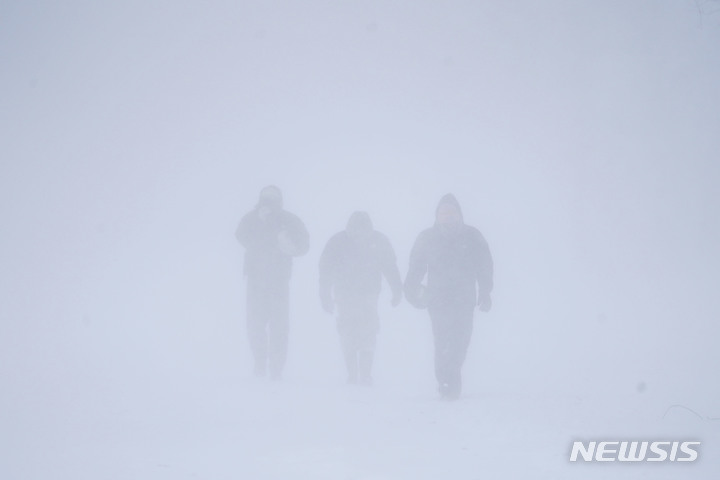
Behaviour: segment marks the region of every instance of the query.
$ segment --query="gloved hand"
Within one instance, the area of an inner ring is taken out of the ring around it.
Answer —
[[[490,294],[488,293],[489,294],[479,295],[478,298],[478,302],[477,302],[479,310],[483,312],[489,312],[492,306],[492,300]]]
[[[395,292],[394,292],[391,300],[391,304],[393,307],[397,307],[400,303],[402,299],[402,291],[400,290]]]
[[[297,253],[297,248],[287,231],[283,230],[279,234],[277,238],[278,240],[278,247],[281,252],[285,255],[290,256],[295,256]]]
[[[406,289],[405,292],[406,294],[405,298],[410,304],[416,308],[421,309],[426,309],[428,306],[428,299],[427,288],[424,284],[419,284],[416,288]]]

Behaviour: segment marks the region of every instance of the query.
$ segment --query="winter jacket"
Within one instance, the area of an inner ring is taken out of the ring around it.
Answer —
[[[309,250],[309,236],[304,224],[296,215],[281,209],[272,210],[263,221],[260,215],[260,205],[243,217],[236,231],[236,238],[246,249],[244,263],[244,274],[252,281],[262,283],[286,282],[290,280],[292,265],[292,257],[304,255]]]
[[[454,230],[449,232],[437,224],[423,231],[418,235],[411,252],[409,266],[404,286],[406,299],[417,308],[469,305],[476,305],[479,295],[483,297],[489,295],[493,286],[493,263],[487,242],[476,228],[460,222]],[[447,195],[442,201],[458,203],[453,196]],[[427,276],[427,286],[421,284]]]
[[[353,295],[378,295],[381,290],[382,275],[386,278],[395,296],[402,293],[402,283],[397,265],[395,253],[387,237],[381,233],[372,229],[369,217],[363,212],[356,212],[350,219],[347,230],[335,234],[327,243],[321,255],[319,267],[321,295],[328,295],[333,288],[337,299]]]

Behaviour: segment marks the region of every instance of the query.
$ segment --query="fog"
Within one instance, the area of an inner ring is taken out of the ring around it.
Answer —
[[[716,478],[718,471],[720,385],[717,381],[719,320],[720,164],[720,13],[715,1],[495,2],[380,2],[360,2],[78,2],[5,2],[0,5],[0,214],[2,219],[0,292],[0,477],[10,479],[307,478],[311,479],[526,478]],[[380,323],[373,388],[347,387],[334,319],[320,309],[317,260],[328,238],[343,229],[352,211],[365,210],[394,246],[403,277],[414,238],[433,223],[436,203],[448,191],[458,197],[466,222],[484,233],[496,264],[492,311],[475,315],[475,330],[464,370],[465,393],[457,403],[439,403],[433,378],[431,333],[427,313],[404,302],[393,310],[386,283],[380,298]],[[284,379],[277,383],[254,380],[245,329],[243,250],[233,235],[240,218],[256,204],[260,189],[270,183],[281,187],[286,209],[302,218],[310,234],[310,252],[294,260],[290,305],[290,348]],[[568,453],[572,440],[656,440],[702,440],[701,461],[685,465],[570,464]]]

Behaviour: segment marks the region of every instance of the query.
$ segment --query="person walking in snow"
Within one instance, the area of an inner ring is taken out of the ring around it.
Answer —
[[[309,235],[303,222],[295,215],[283,209],[282,193],[278,187],[271,185],[262,189],[256,207],[243,217],[236,231],[236,238],[245,249],[244,264],[244,273],[247,278],[247,333],[254,360],[254,371],[256,376],[265,376],[268,370],[272,379],[280,379],[285,363],[288,344],[289,309],[289,283],[291,276],[292,258],[304,255],[309,250]]]
[[[428,310],[431,321],[434,340],[434,363],[439,392],[443,399],[458,399],[462,388],[461,371],[472,334],[474,310],[476,304],[483,313],[489,311],[492,304],[490,293],[493,287],[493,263],[487,242],[477,229],[464,223],[462,212],[457,199],[450,193],[441,198],[436,210],[434,225],[420,233],[415,242],[410,255],[409,267],[404,284],[405,297],[413,306]],[[421,283],[427,277],[427,285]]]
[[[353,212],[345,229],[330,238],[321,255],[319,263],[319,284],[321,304],[326,312],[333,313],[337,305],[337,327],[348,374],[348,383],[372,384],[371,372],[377,335],[379,328],[378,301],[383,276],[392,290],[391,304],[396,307],[402,299],[402,283],[394,251],[387,237],[374,229],[369,215],[365,212]]]

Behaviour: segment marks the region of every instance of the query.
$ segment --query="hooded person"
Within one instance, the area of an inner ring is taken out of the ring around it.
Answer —
[[[493,263],[487,242],[477,229],[464,223],[461,207],[453,194],[447,194],[441,198],[436,209],[434,225],[419,234],[411,251],[409,265],[404,285],[405,298],[415,307],[429,310],[434,340],[434,363],[439,392],[444,399],[455,399],[459,397],[462,387],[461,372],[473,330],[474,306],[486,313],[491,307],[491,293],[493,285]]]
[[[242,218],[235,233],[237,239],[245,249],[244,264],[244,274],[247,279],[247,333],[255,364],[254,371],[257,376],[264,376],[269,369],[272,378],[279,379],[282,373],[287,355],[289,316],[289,283],[291,275],[293,257],[304,255],[309,250],[309,235],[303,222],[295,215],[283,209],[282,193],[278,187],[271,185],[262,189],[256,207]]]
[[[371,373],[377,334],[379,329],[378,301],[384,276],[392,291],[391,305],[397,306],[402,299],[402,283],[394,251],[387,237],[374,229],[369,215],[365,212],[353,212],[345,229],[331,237],[324,248],[319,261],[319,282],[321,305],[326,312],[334,314],[337,305],[337,326],[348,375],[348,382],[369,385],[373,382]]]

